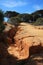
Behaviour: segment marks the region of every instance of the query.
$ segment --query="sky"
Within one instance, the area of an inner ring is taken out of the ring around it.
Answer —
[[[37,10],[43,9],[43,0],[0,0],[0,10],[1,8],[4,12],[9,11],[15,11],[21,13],[31,13]]]

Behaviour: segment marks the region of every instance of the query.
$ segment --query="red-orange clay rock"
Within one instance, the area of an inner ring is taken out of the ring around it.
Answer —
[[[14,56],[14,57],[17,57],[20,60],[29,58],[32,54],[40,53],[39,48],[40,50],[43,50],[43,30],[42,29],[37,29],[37,28],[35,28],[35,26],[33,26],[26,23],[22,23],[18,26],[18,28],[15,27],[9,30],[10,33],[9,33],[9,36],[8,36],[9,38],[7,40],[9,44],[10,44],[7,50],[8,50],[8,53]],[[12,40],[13,37],[13,40]],[[15,28],[16,28],[16,29]],[[16,32],[15,32],[16,31]],[[11,39],[10,38],[11,38]],[[10,40],[11,40],[11,41]],[[13,42],[12,42],[13,41]],[[13,45],[12,45],[13,44]]]

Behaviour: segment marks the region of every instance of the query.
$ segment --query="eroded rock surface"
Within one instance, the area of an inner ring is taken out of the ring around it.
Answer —
[[[27,59],[30,56],[30,51],[32,52],[33,51],[35,53],[34,51],[37,51],[41,46],[42,48],[40,50],[43,49],[43,30],[42,29],[37,29],[33,26],[26,23],[22,23],[16,28],[16,27],[12,28],[8,31],[8,37],[7,37],[8,44],[13,44],[13,46],[11,45],[11,46],[9,46],[8,51],[11,54],[15,56],[20,60],[22,60],[22,59]],[[30,50],[31,47],[34,47],[32,48],[33,50],[32,51]],[[16,33],[15,32],[16,31]],[[12,41],[14,41],[12,42]],[[14,48],[12,49],[12,48]],[[38,46],[38,47],[37,46]],[[33,49],[34,48],[34,49]],[[35,50],[34,49],[35,49]],[[37,52],[36,53],[37,53]]]
[[[7,61],[4,65],[8,64],[7,65],[14,65],[15,64],[16,65],[16,64],[19,64],[19,62],[20,62],[20,65],[22,63],[24,65],[24,63],[26,63],[28,65],[28,61],[27,60],[31,57],[31,55],[37,54],[37,53],[42,53],[43,52],[43,29],[38,29],[38,28],[36,28],[35,26],[33,26],[26,23],[21,23],[18,27],[13,26],[9,24],[6,24],[6,27],[5,30],[3,31],[4,32],[4,35],[0,37],[0,38],[2,38],[3,41],[0,42],[1,43],[5,46],[0,45],[1,47],[0,48],[2,48],[2,52],[0,52],[2,56],[1,59],[2,59],[1,62],[4,62]],[[4,48],[6,49],[3,51]],[[4,58],[3,58],[3,55],[4,55]],[[26,60],[26,62],[24,62]],[[20,61],[18,62],[18,61]],[[22,62],[22,61],[24,61]],[[3,42],[3,43],[2,42]],[[1,50],[1,49],[0,49]],[[3,65],[3,64],[2,65]],[[37,64],[36,64],[37,65]]]

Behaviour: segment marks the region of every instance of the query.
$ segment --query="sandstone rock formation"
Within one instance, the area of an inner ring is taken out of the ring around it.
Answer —
[[[28,58],[31,54],[30,55],[31,52],[35,53],[37,53],[39,51],[39,48],[41,52],[43,49],[43,30],[37,29],[33,26],[28,24],[22,23],[21,23],[19,27],[18,25],[18,32],[17,30],[15,37],[14,35],[15,42],[17,45],[20,51],[20,47],[22,50],[21,49],[20,53],[21,51],[19,59],[24,59]],[[33,48],[32,52],[30,49],[31,49],[31,47],[33,47],[32,50]],[[21,48],[20,46],[21,44]],[[38,50],[38,51],[37,51],[37,50]],[[36,52],[35,52],[35,51],[36,51]]]
[[[13,44],[13,46],[11,45],[11,46],[9,46],[8,51],[10,54],[12,54],[17,57],[18,59],[22,60],[22,59],[27,59],[31,54],[30,54],[31,52],[30,52],[31,50],[30,49],[31,47],[34,47],[32,49],[34,48],[35,50],[32,50],[35,53],[34,51],[37,51],[40,47],[42,47],[40,50],[43,50],[43,30],[42,29],[36,29],[35,26],[33,26],[25,23],[22,23],[18,26],[18,28],[16,29],[16,27],[11,28],[11,26],[8,25],[6,25],[9,26],[11,29],[9,31],[7,30],[8,31],[8,34],[7,35],[8,35],[7,40],[9,44]],[[15,33],[15,31],[17,32]],[[12,48],[14,49],[12,50]],[[15,46],[13,47],[13,46]],[[39,46],[37,47],[37,46]],[[14,53],[14,52],[16,52]],[[7,28],[7,27],[6,27]],[[17,30],[17,31],[16,30]],[[10,51],[9,51],[10,50]],[[12,51],[11,50],[12,50]],[[36,52],[37,53],[37,52]],[[17,53],[17,54],[16,54]]]
[[[17,61],[21,62],[23,60],[23,61],[29,59],[31,57],[31,55],[33,55],[33,54],[42,53],[43,52],[43,29],[36,28],[35,26],[32,26],[33,25],[27,24],[27,23],[20,23],[20,25],[16,27],[7,23],[4,23],[6,26],[5,30],[3,31],[4,32],[4,35],[0,37],[1,38],[2,37],[2,40],[3,40],[4,47],[3,48],[5,48],[6,50],[5,53],[3,52],[3,49],[2,50],[3,53],[0,52],[1,54],[4,54],[4,56],[5,58],[4,59],[6,59],[7,58],[6,62],[8,60],[8,63],[10,62],[12,62],[12,64],[10,64],[11,65],[15,64],[16,65]],[[12,61],[12,58],[9,57],[14,57],[13,61]],[[28,61],[26,61],[28,63]],[[1,43],[2,41],[0,42]],[[3,58],[3,55],[2,55]],[[5,61],[5,60],[2,60]],[[22,64],[24,64],[22,63]],[[2,46],[2,45],[1,45]],[[2,47],[1,47],[2,48]],[[9,56],[10,55],[10,56]],[[11,60],[10,59],[11,59]],[[15,61],[15,62],[14,61]],[[18,63],[19,64],[19,63]],[[3,64],[2,64],[3,65]],[[6,64],[5,64],[6,65]],[[9,64],[8,64],[9,65]],[[28,64],[27,65],[28,65]]]

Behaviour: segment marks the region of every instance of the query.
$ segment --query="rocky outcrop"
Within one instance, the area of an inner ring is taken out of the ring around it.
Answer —
[[[0,52],[3,58],[4,57],[3,59],[5,59],[3,60],[3,63],[4,61],[8,61],[8,63],[10,63],[10,65],[14,65],[15,64],[16,65],[16,64],[23,64],[24,65],[25,62],[27,65],[29,64],[28,61],[30,57],[35,54],[38,54],[43,52],[43,29],[37,29],[35,26],[33,26],[26,23],[21,23],[19,26],[16,27],[9,24],[7,24],[5,30],[3,31],[4,32],[4,35],[0,37],[0,38],[2,37],[3,43],[2,44],[4,44],[4,47],[0,47],[0,48],[2,48],[2,50],[3,50],[2,52]],[[3,50],[3,48],[5,48],[6,50]],[[0,46],[2,46],[1,44]],[[4,54],[4,56],[2,54]],[[8,27],[10,27],[8,28]],[[16,61],[14,62],[14,61]],[[4,39],[4,40],[3,39]],[[0,43],[1,43],[1,42]],[[4,52],[3,51],[4,51]],[[2,52],[3,52],[3,53]],[[6,60],[5,60],[6,59]],[[2,60],[1,60],[2,61]],[[11,63],[10,62],[11,62]],[[3,65],[3,64],[2,64]],[[6,64],[5,64],[6,65]],[[9,64],[8,64],[9,65]]]
[[[35,26],[30,25],[25,23],[21,23],[18,27],[14,27],[9,30],[7,30],[8,33],[7,33],[7,39],[6,39],[8,44],[10,44],[9,48],[8,48],[8,52],[9,54],[13,55],[18,58],[19,60],[26,59],[31,56],[32,54],[35,54],[35,53],[41,53],[39,52],[39,49],[42,51],[43,50],[43,30],[42,29],[36,29]],[[14,48],[12,49],[12,48]],[[16,31],[16,32],[15,31]],[[13,45],[13,46],[12,46]],[[12,50],[12,51],[11,51]]]
[[[34,55],[35,54],[37,53],[40,53],[40,51],[43,51],[43,30],[37,29],[33,26],[28,24],[23,23],[22,22],[18,28],[18,32],[17,30],[15,37],[14,35],[15,42],[17,45],[19,49],[19,50],[22,49],[20,52],[20,55],[19,59],[26,59],[33,54],[31,53],[32,51]],[[21,44],[21,47],[20,46]],[[40,49],[41,50],[39,50],[39,49]]]

